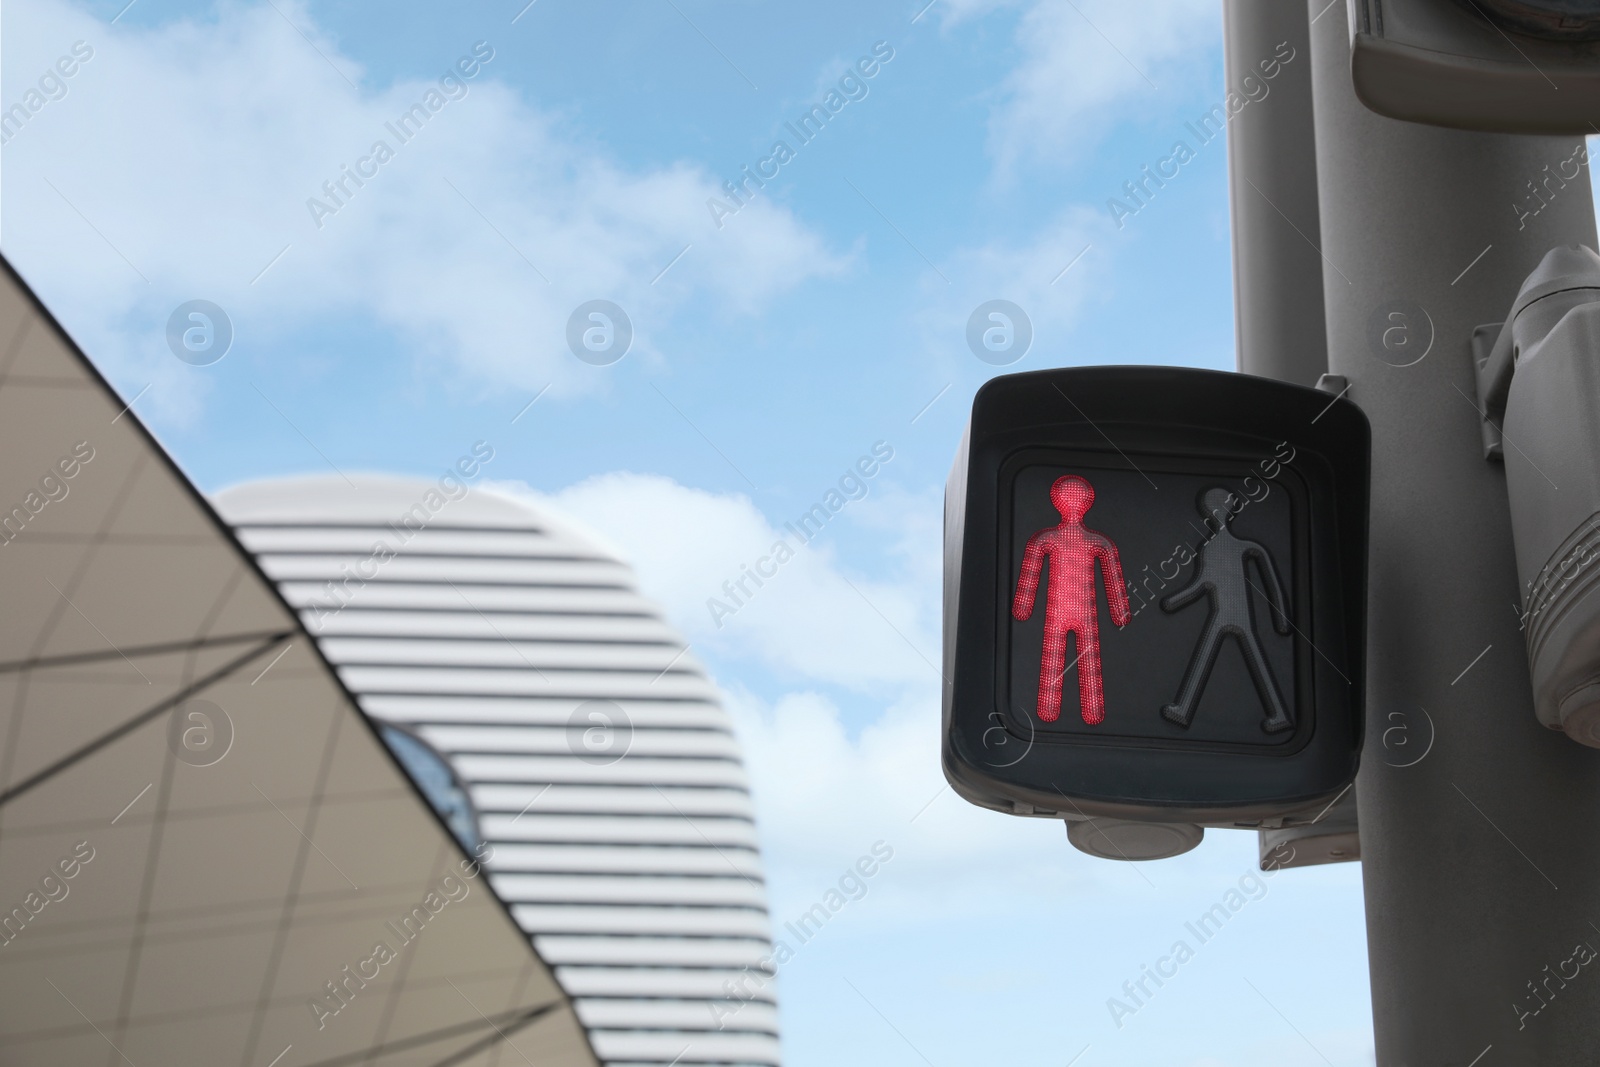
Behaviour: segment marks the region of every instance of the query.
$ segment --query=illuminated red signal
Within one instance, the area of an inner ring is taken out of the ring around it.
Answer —
[[[1082,519],[1094,502],[1094,487],[1079,475],[1065,475],[1055,480],[1049,495],[1062,519],[1060,525],[1035,532],[1027,542],[1012,606],[1013,618],[1024,622],[1032,615],[1042,566],[1049,564],[1043,644],[1037,707],[1038,718],[1045,722],[1055,722],[1060,714],[1064,673],[1075,664],[1078,670],[1081,717],[1086,724],[1097,725],[1106,717],[1098,631],[1098,605],[1095,580],[1097,562],[1103,574],[1112,620],[1120,629],[1131,617],[1118,551],[1109,539],[1085,526]],[[1071,665],[1065,661],[1068,634],[1075,638],[1077,656]]]

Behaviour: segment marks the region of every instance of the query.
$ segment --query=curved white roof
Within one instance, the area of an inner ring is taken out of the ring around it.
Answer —
[[[294,607],[368,715],[408,728],[443,754],[471,796],[483,838],[494,845],[491,882],[574,1000],[598,1055],[611,1066],[686,1064],[777,1065],[780,1059],[772,984],[751,981],[772,949],[757,837],[738,745],[715,688],[656,607],[639,594],[631,569],[596,536],[534,501],[479,486],[451,500],[436,482],[374,474],[263,480],[219,492],[216,506]],[[728,1003],[729,984],[742,978],[747,1004]],[[608,732],[590,713],[614,720]]]

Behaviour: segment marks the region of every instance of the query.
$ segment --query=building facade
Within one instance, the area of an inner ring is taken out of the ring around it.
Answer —
[[[612,1067],[706,1063],[776,1067],[779,1061],[776,1001],[762,971],[771,954],[766,894],[747,780],[731,725],[713,686],[678,635],[639,593],[630,566],[570,522],[527,500],[476,487],[452,473],[441,479],[311,477],[254,482],[218,493],[216,507],[304,621],[323,653],[459,838],[490,845],[489,880],[571,997],[599,1057]]]

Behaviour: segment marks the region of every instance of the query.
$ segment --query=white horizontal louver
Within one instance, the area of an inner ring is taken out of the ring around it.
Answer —
[[[679,937],[547,935],[535,937],[535,946],[549,964],[616,966],[712,967],[757,970],[771,953],[767,944],[758,939],[745,940]]]
[[[670,673],[654,678],[651,672],[615,673],[593,668],[564,670],[551,665],[528,662],[502,668],[475,667],[451,669],[392,666],[339,666],[339,673],[353,691],[445,695],[556,696],[578,700],[612,700],[632,698],[677,699],[704,701],[714,698],[713,688],[701,677]]]
[[[511,909],[524,929],[536,934],[566,934],[767,939],[771,934],[764,912],[718,908],[656,908],[640,906],[607,907],[603,906],[514,904]]]
[[[751,982],[743,970],[710,968],[676,969],[668,967],[642,968],[562,967],[557,969],[558,978],[571,995],[578,997],[605,998],[663,998],[692,997],[709,1002],[728,997],[730,987],[742,990],[747,1000],[759,1003],[775,1003],[773,983],[756,984]],[[735,985],[742,977],[744,981],[743,987]]]
[[[530,755],[569,754],[569,733],[565,728],[543,727],[427,726],[420,731],[429,742],[445,753],[468,752],[525,753]],[[643,728],[634,723],[627,758],[657,757],[717,759],[735,761],[739,759],[738,745],[730,733],[710,730]]]
[[[754,850],[758,847],[753,825],[747,820],[667,816],[625,816],[540,815],[531,813],[517,816],[484,816],[479,823],[486,838],[511,842],[592,843],[639,845],[708,846],[717,848]]]
[[[716,1004],[716,1012],[704,1001],[634,1000],[592,1000],[580,1002],[577,1014],[586,1026],[598,1029],[666,1029],[690,1031],[724,1031],[734,1029],[777,1034],[777,1014],[773,1006],[759,1003],[748,1004],[728,999]]]
[[[778,1063],[777,1039],[764,1035],[730,1032],[702,1033],[591,1030],[591,1038],[599,1055],[614,1067],[625,1067],[630,1064],[649,1064],[664,1067],[675,1062],[680,1065],[713,1064],[717,1066]]]
[[[521,813],[534,809],[546,813],[558,812],[588,814],[620,813],[646,815],[715,816],[749,818],[749,797],[740,790],[607,786],[603,787],[583,786],[478,785],[469,790],[479,813]]]
[[[331,609],[346,604],[359,604],[363,610],[406,608],[452,611],[514,612],[578,615],[644,615],[649,609],[633,591],[618,588],[584,589],[541,587],[490,586],[391,581],[380,570],[376,578],[363,584],[352,582],[343,587],[343,593],[328,591],[327,581],[296,580],[279,583],[286,599],[296,607]]]
[[[537,697],[453,696],[390,694],[366,694],[361,697],[362,707],[374,716],[411,723],[487,725],[568,726],[576,705],[571,698]],[[704,702],[652,699],[613,698],[635,728],[672,728],[728,730],[728,720],[724,712],[713,703]]]
[[[570,670],[575,668],[647,672],[652,679],[673,672],[692,674],[695,668],[685,665],[683,648],[660,644],[602,645],[589,643],[533,641],[498,635],[477,635],[470,638],[442,641],[410,639],[324,636],[322,646],[342,663],[421,665],[448,667],[522,667]]]
[[[352,593],[369,578],[390,582],[453,583],[464,587],[546,585],[558,588],[592,588],[632,592],[632,573],[621,563],[509,558],[479,559],[414,555],[409,552],[389,558],[310,553],[263,557],[263,570],[276,581],[333,582],[342,586],[348,579]]]
[[[574,758],[467,755],[463,754],[450,761],[467,782],[521,782],[666,786],[672,785],[749,788],[743,767],[730,761],[630,758],[611,764],[587,763]]]
[[[318,636],[369,636],[482,638],[500,640],[555,640],[575,644],[622,645],[642,643],[678,647],[682,642],[677,633],[660,620],[633,614],[565,615],[489,614],[471,609],[463,602],[440,610],[414,611],[402,608],[369,608],[354,600],[337,613],[309,609],[301,613],[309,625],[315,624]]]
[[[526,875],[501,874],[492,876],[492,885],[503,898],[532,903],[562,903],[577,901],[601,904],[714,907],[765,908],[765,890],[759,882],[738,877],[670,877],[639,876],[628,878],[576,875],[531,874]]]
[[[499,871],[522,873],[542,871],[583,874],[588,873],[631,876],[652,874],[729,876],[761,881],[763,877],[759,854],[739,849],[623,847],[592,845],[571,846],[549,845],[530,845],[500,842],[496,846],[493,868]]]

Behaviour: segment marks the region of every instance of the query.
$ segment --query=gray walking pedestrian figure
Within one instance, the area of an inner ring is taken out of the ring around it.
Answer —
[[[1232,636],[1238,643],[1268,716],[1261,726],[1269,733],[1290,729],[1294,723],[1273,680],[1255,629],[1247,566],[1253,559],[1264,580],[1276,631],[1286,636],[1290,631],[1287,600],[1269,553],[1261,544],[1234,536],[1229,526],[1234,512],[1228,507],[1233,494],[1222,487],[1212,487],[1200,494],[1199,509],[1215,532],[1199,547],[1192,584],[1160,601],[1162,609],[1171,614],[1206,595],[1211,613],[1174,702],[1160,709],[1164,718],[1178,725],[1188,727],[1225,636]]]

